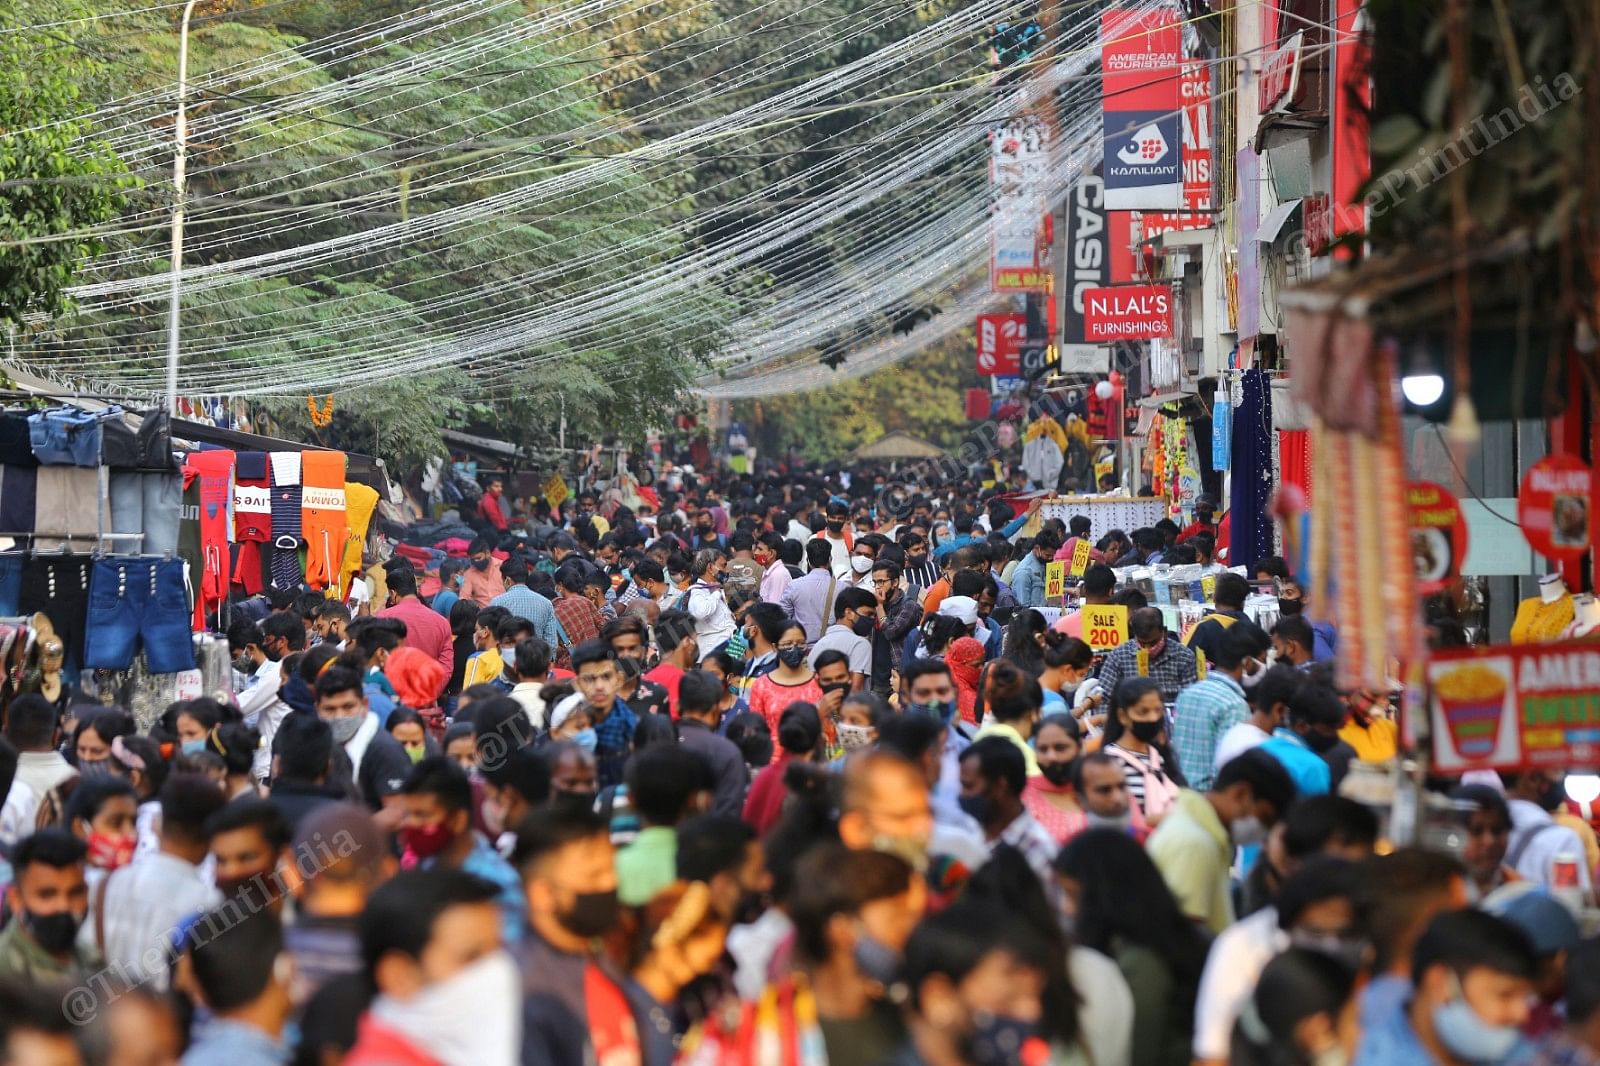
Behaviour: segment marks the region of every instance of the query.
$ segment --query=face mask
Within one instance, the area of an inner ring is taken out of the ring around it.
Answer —
[[[1064,787],[1072,781],[1076,761],[1071,762],[1059,762],[1047,764],[1040,763],[1040,770],[1045,779],[1057,787]]]
[[[1165,727],[1165,722],[1160,719],[1150,721],[1134,721],[1130,723],[1130,731],[1134,737],[1144,743],[1149,744],[1155,742]]]
[[[413,748],[408,746],[405,749],[408,756],[413,764],[419,763],[425,757],[425,747],[419,747]]]
[[[113,776],[109,757],[96,760],[79,760],[77,767],[81,778],[86,781],[104,780]]]
[[[587,727],[568,738],[577,744],[588,753],[593,754],[597,745],[597,735],[593,727]]]
[[[894,984],[899,975],[901,961],[899,956],[893,949],[863,931],[857,936],[852,952],[853,959],[861,975],[885,988]]]
[[[1515,1027],[1491,1025],[1482,1020],[1465,1000],[1457,980],[1454,995],[1449,1001],[1434,1008],[1432,1018],[1435,1031],[1442,1045],[1458,1058],[1473,1062],[1496,1062],[1505,1057],[1517,1042],[1519,1033]]]
[[[1108,816],[1089,811],[1085,811],[1085,818],[1086,826],[1091,829],[1108,829],[1120,832],[1125,832],[1131,827],[1132,821],[1131,810],[1116,816]]]
[[[928,857],[928,842],[926,838],[889,836],[885,834],[879,834],[872,837],[871,849],[895,856],[902,859],[918,873],[925,872],[929,864]]]
[[[829,532],[837,534],[843,530],[845,523],[843,520],[830,520],[826,520],[826,527]]]
[[[91,831],[87,839],[87,857],[90,865],[100,869],[114,870],[126,865],[132,860],[137,844],[137,836],[132,834],[124,836],[115,836],[97,831]]]
[[[256,667],[253,659],[247,655],[241,655],[233,660],[233,668],[238,672],[248,674],[254,673]]]
[[[1262,843],[1266,838],[1267,834],[1266,827],[1259,818],[1254,815],[1234,820],[1230,825],[1230,837],[1235,845],[1243,847]]]
[[[853,555],[851,558],[851,566],[853,571],[858,574],[866,574],[872,567],[874,560],[866,556],[860,555]]]
[[[959,800],[959,805],[966,814],[981,825],[987,825],[993,813],[993,805],[991,797],[983,793],[975,795],[960,795]]]
[[[837,726],[839,739],[844,749],[848,751],[868,747],[872,742],[872,733],[870,727],[856,725],[840,722]]]
[[[1291,935],[1291,941],[1293,946],[1318,952],[1338,960],[1353,972],[1358,971],[1365,960],[1366,948],[1365,942],[1359,939],[1324,935],[1312,935],[1294,931]]]
[[[570,912],[558,916],[559,923],[575,935],[587,939],[602,936],[615,926],[620,915],[620,906],[616,889],[605,892],[580,893],[576,895],[574,906]]]
[[[181,743],[181,751],[185,754],[198,754],[204,752],[206,748],[206,738],[198,738],[184,741]]]
[[[791,648],[777,650],[777,657],[780,663],[789,669],[798,669],[806,660],[806,652],[804,648]]]
[[[926,552],[909,553],[906,558],[908,566],[913,567],[919,567],[925,563],[927,559]]]
[[[928,714],[937,718],[946,725],[950,722],[956,709],[955,701],[933,700],[922,703],[912,702],[908,704],[908,711],[912,713],[921,713]]]
[[[335,743],[342,744],[348,743],[358,732],[362,724],[364,716],[359,715],[330,719],[328,723]]]
[[[243,877],[225,878],[217,878],[215,882],[216,887],[225,899],[232,899],[239,896],[255,887],[259,875],[262,882],[268,881],[268,876],[251,874]],[[262,889],[268,888],[264,883]]]
[[[1166,640],[1163,638],[1159,643],[1151,647],[1146,648],[1141,645],[1140,650],[1144,651],[1151,660],[1160,657],[1164,651],[1166,646]]]
[[[23,920],[30,935],[41,949],[52,955],[63,954],[71,949],[84,916],[68,912],[40,915],[24,910]]]
[[[1328,734],[1314,731],[1304,734],[1303,738],[1312,751],[1319,754],[1327,753],[1337,746],[1340,740],[1337,734]]]
[[[1340,1045],[1335,1044],[1316,1053],[1311,1057],[1310,1066],[1349,1066],[1350,1056]]]
[[[498,950],[480,958],[447,979],[425,987],[409,999],[402,1000],[380,995],[371,1007],[374,1020],[402,1034],[430,1060],[454,1066],[464,1063],[517,1061],[520,1005],[518,968],[507,951]]]
[[[969,1042],[969,1061],[976,1066],[1008,1066],[1015,1063],[1032,1061],[1032,1056],[1024,1053],[1024,1046],[1037,1040],[1035,1024],[1005,1016],[987,1015],[979,1018]]]
[[[447,848],[455,838],[445,821],[421,827],[411,826],[402,827],[400,831],[400,841],[403,849],[410,852],[421,859],[427,859],[438,854]]]
[[[486,571],[489,566],[489,559],[472,559],[471,564],[474,569],[480,572]]]
[[[555,805],[563,805],[570,808],[589,810],[593,808],[596,796],[595,792],[574,791],[558,789],[553,789],[551,795],[551,803]]]
[[[1280,616],[1297,616],[1303,614],[1303,601],[1299,600],[1293,600],[1279,599],[1279,612]]]
[[[836,691],[848,693],[851,687],[849,682],[825,684],[818,684],[824,696],[826,696]]]
[[[1258,660],[1252,660],[1255,664],[1254,668],[1246,672],[1241,679],[1241,686],[1247,690],[1253,688],[1265,677],[1268,670],[1267,664]]]
[[[870,616],[862,616],[857,618],[852,627],[854,633],[861,637],[870,637],[876,631],[876,619]]]

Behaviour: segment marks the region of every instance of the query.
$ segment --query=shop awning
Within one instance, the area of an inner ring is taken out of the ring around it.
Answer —
[[[861,446],[851,454],[854,460],[883,460],[933,458],[943,454],[943,450],[935,445],[909,433],[894,431],[871,443]]]
[[[1257,239],[1260,244],[1274,244],[1291,218],[1302,209],[1303,201],[1296,199],[1276,205],[1262,222],[1258,231]]]

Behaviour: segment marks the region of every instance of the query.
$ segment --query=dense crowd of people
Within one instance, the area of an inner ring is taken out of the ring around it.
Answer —
[[[1401,748],[1389,692],[1341,692],[1333,681],[1339,634],[1277,557],[1224,570],[1210,500],[1186,523],[1093,535],[1087,518],[1048,519],[1008,485],[920,484],[863,471],[661,478],[640,507],[594,496],[514,507],[495,482],[470,516],[482,534],[434,571],[397,554],[347,603],[286,589],[234,604],[235,692],[175,703],[143,734],[124,710],[19,696],[6,709],[0,755],[5,923],[0,932],[0,1065],[263,1066],[267,1064],[871,1066],[1342,1064],[1600,1063],[1600,945],[1581,937],[1578,915],[1600,853],[1589,825],[1566,810],[1561,775],[1544,771],[1429,783],[1450,797],[1460,848],[1390,846],[1380,812],[1339,793],[1346,777],[1391,764]],[[1167,562],[1213,566],[1215,609],[1183,635],[1117,571]],[[1085,643],[1077,610],[1045,613],[1045,571],[1092,541],[1071,603],[1129,607],[1128,641],[1101,655]],[[1254,577],[1276,582],[1282,617],[1266,632],[1243,609]]]

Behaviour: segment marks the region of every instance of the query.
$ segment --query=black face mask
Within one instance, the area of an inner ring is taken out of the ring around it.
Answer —
[[[826,527],[830,533],[838,533],[843,530],[845,523],[843,520],[830,520],[826,520]]]
[[[22,919],[30,935],[42,950],[53,955],[59,955],[71,950],[83,917],[71,912],[62,912],[40,916],[24,909]]]
[[[1339,737],[1335,734],[1328,734],[1315,731],[1310,731],[1303,735],[1304,740],[1312,751],[1318,754],[1323,754],[1332,750],[1339,742]]]
[[[578,893],[572,911],[558,915],[559,923],[575,935],[587,939],[598,937],[609,931],[615,926],[620,915],[620,905],[617,890],[604,892]]]
[[[1279,599],[1279,610],[1280,616],[1297,616],[1303,613],[1303,601],[1294,599]]]
[[[1071,762],[1060,762],[1047,764],[1041,763],[1040,770],[1045,779],[1055,786],[1060,787],[1068,785],[1072,780],[1076,761]]]
[[[1152,721],[1135,721],[1130,724],[1130,731],[1134,737],[1146,744],[1154,743],[1165,727],[1165,722],[1160,719]]]
[[[781,649],[777,651],[777,659],[786,667],[796,670],[806,659],[806,652],[804,648],[793,648],[791,649]]]
[[[560,805],[570,809],[591,810],[594,805],[597,793],[593,792],[552,789],[550,802],[554,805]]]
[[[875,631],[876,625],[876,620],[869,616],[857,618],[852,628],[855,634],[862,637],[871,637]]]
[[[847,694],[851,688],[851,683],[847,682],[842,683],[822,684],[819,683],[819,687],[825,696],[835,691],[841,691]]]

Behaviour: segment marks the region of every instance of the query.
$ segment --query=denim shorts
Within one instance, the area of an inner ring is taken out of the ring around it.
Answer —
[[[150,673],[167,674],[192,669],[195,665],[191,625],[192,617],[183,559],[103,558],[94,561],[89,593],[84,660],[85,667],[124,670],[130,667],[141,644]]]
[[[75,681],[82,662],[83,640],[91,563],[87,556],[62,554],[30,557],[23,565],[18,614],[27,615],[42,611],[49,620],[65,647],[64,675],[68,681]]]

